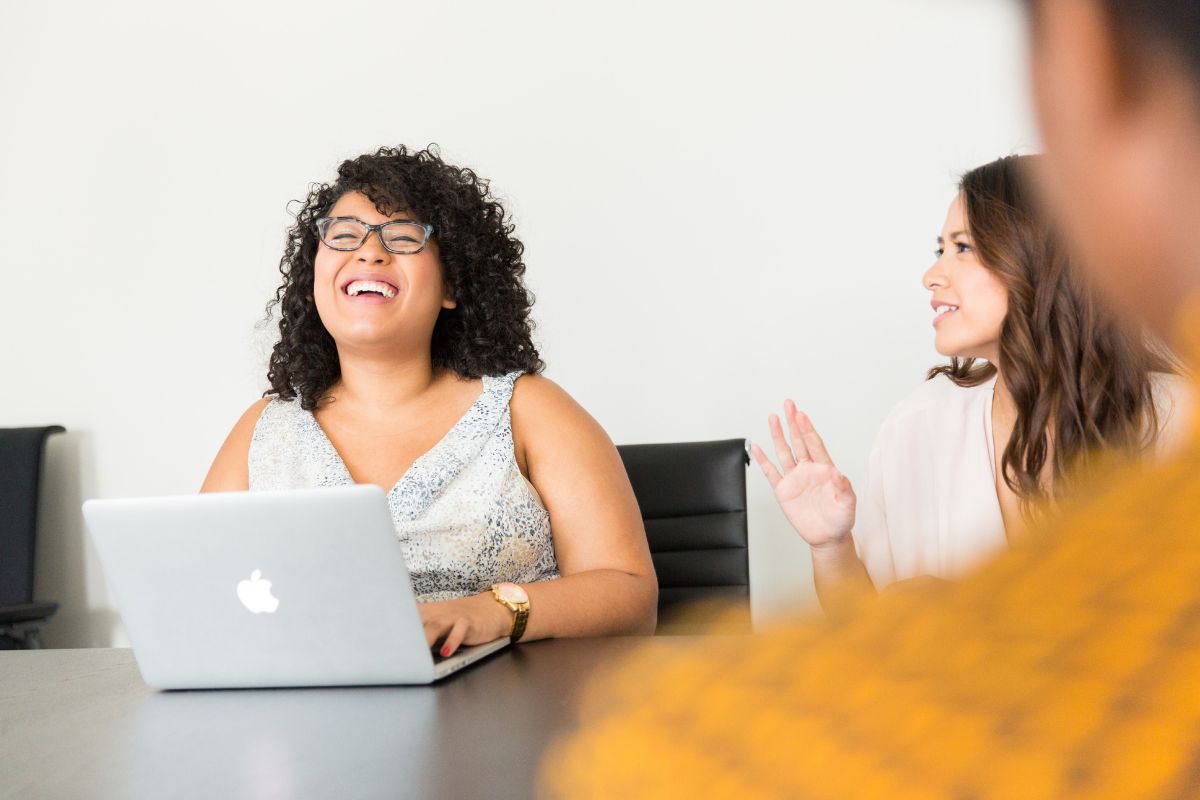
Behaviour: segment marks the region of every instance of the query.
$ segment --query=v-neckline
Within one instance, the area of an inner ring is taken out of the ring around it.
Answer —
[[[435,453],[444,447],[475,413],[488,395],[490,388],[488,376],[483,376],[482,381],[482,391],[472,404],[446,433],[431,447],[416,457],[399,478],[387,491],[389,498],[396,494],[418,467]],[[352,484],[357,482],[351,473],[343,457],[313,413],[309,411],[307,413],[323,445],[335,460],[345,478]]]

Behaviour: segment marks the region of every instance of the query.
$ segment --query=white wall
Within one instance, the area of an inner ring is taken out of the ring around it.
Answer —
[[[439,142],[449,158],[478,168],[506,200],[525,242],[540,343],[552,377],[576,396],[620,443],[766,436],[765,417],[789,394],[810,412],[847,474],[860,481],[874,431],[884,413],[934,362],[927,295],[919,285],[958,172],[998,156],[1036,146],[1027,103],[1018,4],[1002,0],[846,0],[842,2],[509,3],[301,2],[168,4],[146,0],[76,2],[8,6],[0,33],[0,382],[0,426],[62,423],[72,431],[52,444],[38,593],[64,604],[47,637],[56,646],[103,645],[124,640],[77,510],[82,498],[194,492],[233,420],[262,392],[270,331],[255,329],[276,280],[288,200],[304,196],[309,181],[329,179],[338,161],[383,144]],[[756,468],[750,476],[753,598],[760,619],[812,604],[806,549],[785,524]]]

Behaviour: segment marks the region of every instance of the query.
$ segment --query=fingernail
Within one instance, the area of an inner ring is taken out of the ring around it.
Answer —
[[[450,655],[450,649],[448,646],[444,646],[441,650],[441,656],[446,657]]]

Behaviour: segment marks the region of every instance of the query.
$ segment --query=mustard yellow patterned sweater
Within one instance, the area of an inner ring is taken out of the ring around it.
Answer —
[[[548,795],[575,798],[687,797],[788,798],[1123,798],[1200,798],[1200,438],[1193,432],[1190,442],[1170,464],[1118,474],[1050,529],[960,584],[882,599],[841,628],[809,623],[750,638],[717,637],[670,657],[639,655],[590,688],[580,732],[550,750],[543,765],[544,790]]]

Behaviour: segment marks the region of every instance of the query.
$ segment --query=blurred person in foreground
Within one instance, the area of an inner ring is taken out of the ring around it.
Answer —
[[[750,640],[716,638],[673,655],[643,654],[591,689],[579,733],[549,752],[544,766],[548,793],[573,797],[656,796],[967,798],[1179,798],[1200,796],[1200,432],[1196,428],[1174,459],[1150,467],[1124,468],[1098,480],[1089,498],[1064,510],[1033,537],[963,582],[886,597],[844,626],[799,625]],[[1043,186],[1076,253],[1121,311],[1152,326],[1194,369],[1200,339],[1200,1],[1029,0],[1034,91],[1048,152]]]

